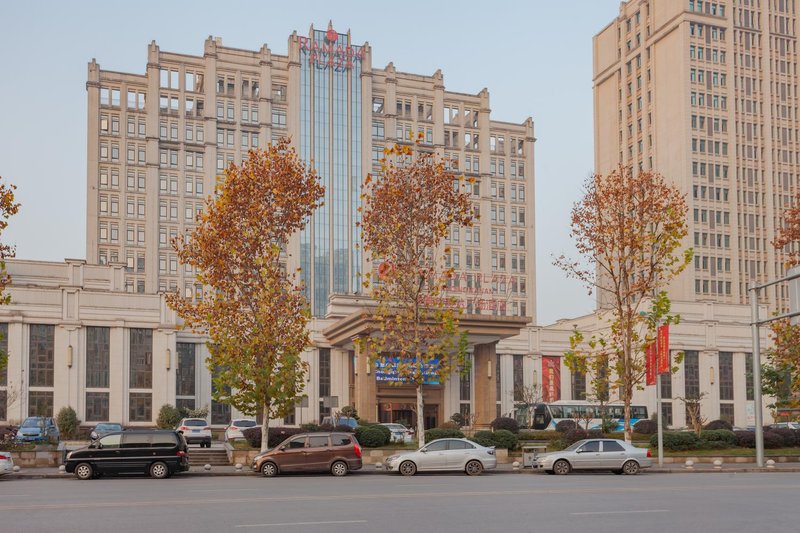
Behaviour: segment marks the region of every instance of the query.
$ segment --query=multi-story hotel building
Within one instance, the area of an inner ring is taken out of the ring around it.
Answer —
[[[670,287],[672,298],[684,300],[710,300],[727,303],[748,303],[747,283],[778,278],[784,273],[784,256],[770,244],[800,180],[800,154],[798,142],[797,47],[796,2],[787,0],[631,0],[621,4],[619,16],[594,37],[595,169],[603,174],[620,163],[640,169],[655,169],[686,192],[690,210],[688,246],[695,248],[694,264]],[[788,306],[787,287],[775,286],[764,295],[771,310]]]
[[[428,386],[425,417],[428,425],[441,423],[454,412],[479,412],[482,423],[514,409],[513,387],[533,379],[528,325],[535,310],[533,206],[533,120],[516,124],[491,120],[489,90],[469,94],[445,91],[443,74],[421,75],[398,72],[392,64],[374,70],[371,46],[355,44],[349,33],[338,33],[329,25],[326,32],[311,28],[306,36],[291,34],[286,55],[275,54],[265,45],[256,51],[224,47],[220,38],[207,38],[202,56],[162,52],[154,42],[150,44],[144,74],[102,70],[94,59],[88,67],[87,263],[108,266],[97,271],[114,282],[104,289],[79,285],[79,291],[113,292],[115,314],[125,307],[126,294],[147,296],[177,290],[190,299],[203,296],[192,269],[179,264],[170,240],[189,231],[228,164],[246,159],[248,149],[260,147],[288,135],[302,157],[316,168],[326,189],[325,205],[287,246],[287,261],[302,269],[313,314],[311,330],[314,347],[306,355],[312,369],[306,392],[309,397],[286,422],[315,421],[335,408],[354,403],[365,418],[412,421],[413,392],[377,380],[365,354],[358,353],[351,340],[370,328],[349,316],[370,303],[362,290],[362,275],[371,268],[359,250],[358,212],[362,181],[367,173],[379,170],[384,147],[421,137],[420,149],[437,153],[459,172],[475,178],[471,193],[474,209],[482,215],[475,228],[452,228],[446,240],[451,252],[445,259],[459,272],[450,289],[462,298],[472,341],[473,370],[466,376],[455,375],[449,384]],[[23,371],[43,349],[48,369],[68,345],[82,366],[97,359],[86,350],[105,351],[100,361],[125,373],[159,372],[160,378],[94,391],[79,378],[70,393],[29,389],[21,380],[16,415],[24,416],[33,404],[52,408],[73,402],[83,420],[97,419],[97,393],[111,408],[99,412],[127,423],[148,423],[164,401],[186,406],[211,405],[213,422],[222,423],[229,412],[211,399],[210,377],[202,364],[208,354],[202,338],[182,331],[174,337],[139,343],[132,335],[149,327],[107,324],[94,313],[76,308],[75,329],[66,342],[57,332],[44,345],[17,329],[19,361],[13,368]],[[29,284],[54,289],[64,283],[63,265],[40,266]],[[91,322],[119,341],[119,345],[98,349],[83,326]],[[171,367],[152,363],[153,350],[170,352],[154,359],[173,361],[174,382],[161,390]],[[151,314],[147,322],[164,332],[176,321]],[[50,315],[21,320],[57,326],[58,304]],[[50,402],[30,397],[32,390]],[[81,299],[89,307],[92,293]],[[78,270],[95,272],[87,264]],[[158,298],[148,304],[158,309]]]

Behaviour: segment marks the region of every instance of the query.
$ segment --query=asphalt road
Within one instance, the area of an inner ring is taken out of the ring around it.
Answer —
[[[289,476],[273,478],[176,476],[162,481],[145,478],[106,478],[98,480],[0,478],[0,530],[4,533],[109,531],[114,533],[139,532],[326,532],[368,533],[465,532],[663,532],[800,532],[800,473],[685,474],[641,474],[633,477],[602,474],[575,474],[564,477],[525,473],[517,475],[489,474],[474,478],[461,475],[419,475],[410,479],[389,475],[351,475],[342,479],[325,476]]]

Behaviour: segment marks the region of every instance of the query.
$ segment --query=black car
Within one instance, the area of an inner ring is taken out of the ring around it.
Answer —
[[[65,468],[68,473],[73,473],[80,479],[90,479],[108,473],[142,473],[158,479],[167,477],[177,472],[187,471],[189,467],[187,452],[187,443],[181,434],[173,430],[131,430],[123,432],[116,432],[104,436],[87,447],[67,453]]]

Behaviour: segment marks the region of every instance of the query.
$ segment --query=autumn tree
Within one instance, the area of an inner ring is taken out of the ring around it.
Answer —
[[[786,318],[769,323],[772,347],[765,352],[765,363],[763,364],[762,381],[764,392],[776,398],[774,408],[800,408],[800,325],[794,325]],[[783,213],[783,224],[778,230],[775,238],[772,243],[777,250],[784,252],[786,268],[800,265],[800,193],[793,198],[792,206]]]
[[[655,337],[655,324],[676,320],[669,314],[668,297],[661,290],[688,265],[692,257],[692,249],[681,251],[681,243],[687,234],[687,206],[684,195],[657,173],[649,171],[634,172],[628,167],[621,166],[606,175],[595,174],[586,181],[583,197],[573,206],[571,214],[571,236],[583,261],[574,261],[562,256],[554,262],[569,275],[584,283],[591,292],[597,290],[601,307],[608,315],[608,327],[593,337],[587,348],[574,347],[572,357],[566,357],[567,364],[584,359],[584,368],[597,373],[609,372],[609,387],[619,390],[624,409],[624,430],[626,442],[631,439],[630,410],[634,390],[641,387],[645,372],[645,350]],[[646,302],[653,306],[645,312]]]
[[[540,384],[534,384],[527,386],[524,385],[515,390],[515,397],[520,399],[515,401],[516,408],[525,412],[527,428],[533,428],[534,412],[536,404],[541,403],[542,399],[542,390]]]
[[[188,238],[180,237],[173,243],[181,262],[197,269],[197,281],[210,289],[194,302],[176,293],[168,296],[168,303],[184,319],[186,327],[209,336],[209,357],[207,364],[213,375],[215,399],[232,405],[247,415],[262,414],[262,452],[267,448],[269,419],[287,415],[294,408],[304,388],[309,365],[301,359],[302,352],[310,343],[306,326],[310,316],[308,306],[294,272],[287,272],[283,249],[291,235],[304,227],[314,210],[322,204],[324,190],[314,170],[307,167],[285,138],[263,150],[251,150],[241,165],[230,164],[214,196],[206,200],[206,209],[198,218],[198,225]]]
[[[0,177],[0,237],[8,226],[9,218],[19,212],[20,204],[15,201],[14,191],[16,190],[16,186],[12,184],[7,184],[2,182],[2,177]],[[15,247],[11,245],[0,243],[0,305],[8,305],[11,300],[10,295],[5,293],[6,288],[12,280],[6,270],[5,258],[15,257]],[[8,354],[0,349],[0,371],[4,371],[7,365]]]
[[[361,340],[361,348],[369,351],[371,365],[396,377],[395,384],[416,386],[416,430],[420,447],[425,443],[423,384],[445,382],[453,371],[469,372],[466,332],[459,333],[460,305],[445,292],[454,269],[445,266],[444,256],[451,251],[441,244],[451,226],[472,226],[473,218],[467,184],[463,176],[457,176],[431,153],[405,145],[386,149],[380,175],[366,177],[362,193],[363,209],[361,222],[364,249],[377,271],[366,282],[377,305],[372,315],[376,333]]]

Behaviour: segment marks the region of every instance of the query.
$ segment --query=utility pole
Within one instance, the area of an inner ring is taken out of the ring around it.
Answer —
[[[663,467],[663,431],[661,383],[661,374],[658,373],[658,369],[660,365],[660,356],[661,358],[659,343],[659,320],[656,320],[655,326],[656,336],[655,340],[656,360],[656,393],[657,397],[656,401],[657,415],[657,432],[658,454],[658,463],[659,467]]]

